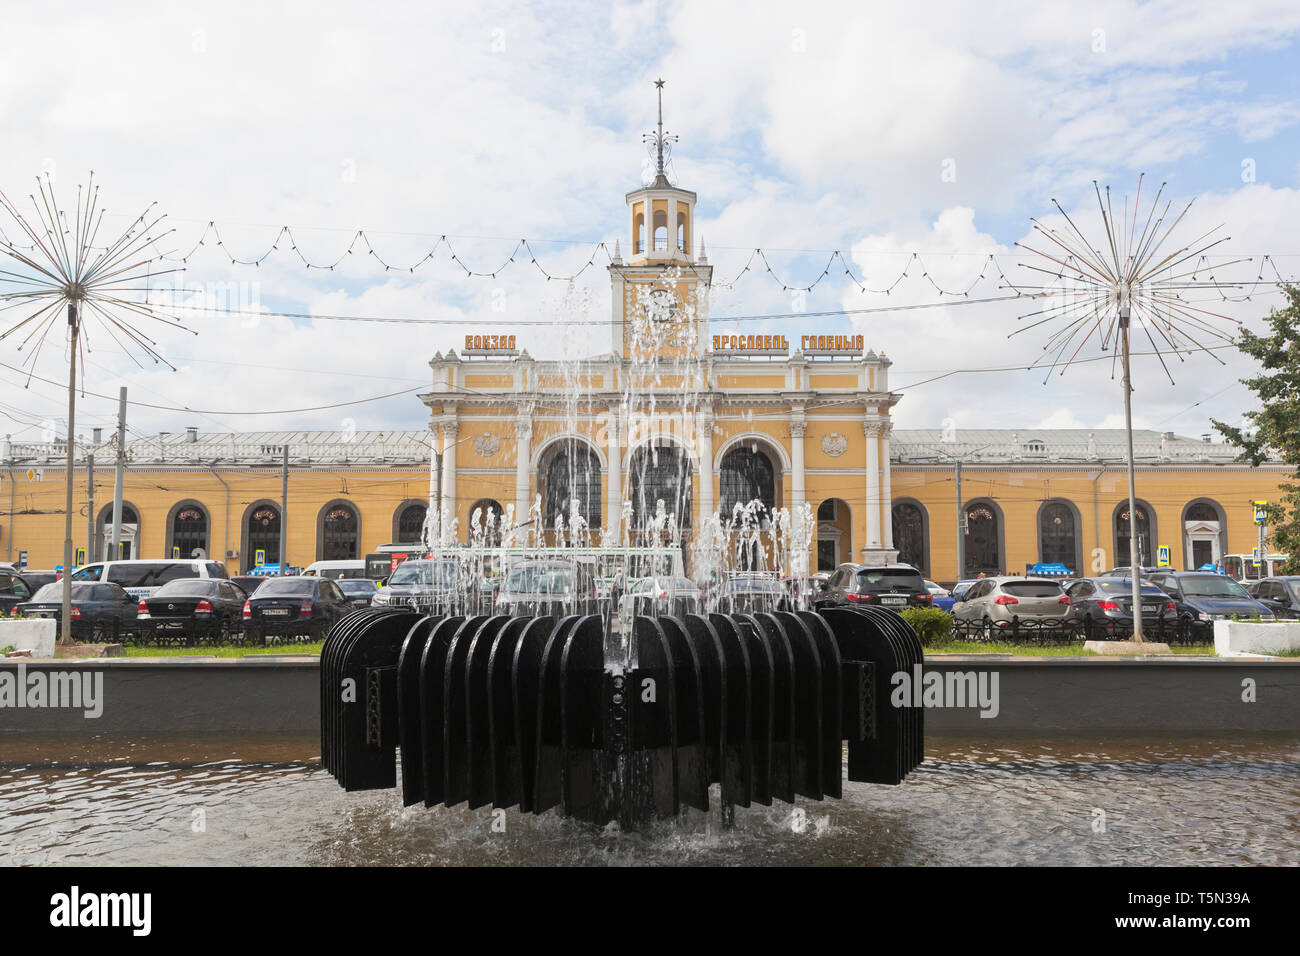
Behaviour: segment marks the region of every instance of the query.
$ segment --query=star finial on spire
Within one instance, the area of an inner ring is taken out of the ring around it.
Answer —
[[[658,121],[656,134],[648,134],[644,137],[647,142],[654,142],[656,154],[656,173],[655,186],[667,186],[671,185],[667,178],[665,170],[665,148],[668,143],[677,141],[677,135],[665,134],[663,127],[662,106],[662,92],[666,82],[660,78],[655,81],[655,85],[658,92]]]

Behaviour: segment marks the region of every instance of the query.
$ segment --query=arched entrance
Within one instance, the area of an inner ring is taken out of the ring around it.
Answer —
[[[278,506],[268,500],[251,504],[246,514],[244,524],[244,538],[241,563],[244,571],[248,571],[257,566],[261,557],[261,563],[276,564],[279,560],[281,529],[281,515]]]
[[[898,558],[899,562],[910,565],[921,571],[923,575],[928,573],[928,516],[923,505],[913,500],[903,499],[895,502],[891,509],[894,544],[899,553]]]
[[[837,498],[830,498],[822,501],[817,508],[816,571],[832,571],[841,563],[852,559],[852,523],[851,510],[845,501]]]
[[[137,544],[140,539],[140,523],[137,508],[123,500],[118,554],[110,554],[112,537],[113,511],[112,503],[101,509],[99,522],[100,534],[96,543],[97,549],[103,560],[125,560],[136,559],[140,557]]]
[[[343,500],[338,500],[325,504],[318,517],[317,560],[352,560],[360,557],[360,522],[357,510],[351,503]]]
[[[964,539],[964,567],[961,574],[965,578],[976,577],[981,574],[988,576],[1000,574],[1004,566],[1003,555],[1003,526],[999,508],[992,501],[986,499],[969,502],[965,509],[966,529]]]
[[[632,534],[634,538],[645,528],[648,520],[656,514],[658,502],[662,501],[666,513],[676,515],[678,527],[687,528],[692,526],[692,475],[690,462],[682,448],[672,443],[647,443],[637,448],[631,456],[628,478],[629,498],[632,508]]]
[[[1129,505],[1126,499],[1115,508],[1114,525],[1115,554],[1114,567],[1125,567],[1130,565],[1130,523],[1136,527],[1139,566],[1145,567],[1154,566],[1155,549],[1153,545],[1156,533],[1156,524],[1150,507],[1140,499],[1137,503],[1136,521],[1130,522]]]
[[[1185,506],[1182,517],[1184,562],[1183,569],[1195,570],[1206,564],[1220,564],[1226,551],[1226,517],[1221,506],[1215,501],[1203,498],[1192,501]]]

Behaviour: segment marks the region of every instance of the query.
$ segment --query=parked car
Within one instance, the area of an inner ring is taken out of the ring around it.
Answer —
[[[720,612],[730,614],[737,613],[748,614],[790,610],[792,606],[785,589],[775,576],[755,573],[738,572],[729,575],[720,588],[718,606]]]
[[[1252,598],[1238,582],[1224,575],[1212,572],[1170,572],[1166,571],[1151,576],[1151,581],[1165,591],[1175,601],[1179,627],[1186,633],[1192,632],[1210,634],[1213,621],[1237,616],[1248,618],[1258,617],[1266,621],[1276,620],[1273,611],[1266,605]]]
[[[74,639],[116,642],[124,635],[135,631],[137,601],[116,583],[73,583],[72,587],[71,632]],[[50,618],[58,622],[61,630],[63,585],[61,581],[47,584],[34,594],[29,602],[17,605],[17,611],[25,617]]]
[[[1108,577],[1120,577],[1131,578],[1130,565],[1116,567],[1101,573],[1099,576]],[[1144,566],[1139,569],[1143,578],[1155,573],[1168,572],[1174,569],[1167,567],[1150,567]]]
[[[625,615],[657,615],[683,617],[689,614],[700,614],[703,610],[703,595],[699,586],[687,577],[647,577],[635,581],[622,598],[620,611]]]
[[[268,636],[306,636],[313,640],[321,640],[333,624],[354,609],[336,583],[326,578],[299,576],[281,576],[268,579],[243,605],[242,620],[246,635],[260,642]]]
[[[496,612],[513,615],[552,615],[557,616],[595,613],[597,604],[595,580],[590,565],[575,561],[550,559],[520,561],[508,570],[496,598]]]
[[[426,613],[443,613],[455,607],[461,595],[457,562],[445,559],[407,559],[397,566],[372,598],[371,606],[406,605]]]
[[[219,562],[201,559],[177,560],[118,560],[89,564],[72,572],[73,582],[87,582],[100,581],[119,585],[138,600],[149,597],[153,590],[172,580],[190,578],[228,579],[228,574],[224,565]]]
[[[194,636],[219,640],[228,640],[243,630],[242,610],[248,595],[231,581],[205,578],[185,578],[171,581],[158,588],[147,598],[139,600],[137,614],[137,632],[141,637],[155,639],[161,635]]]
[[[1081,626],[1087,639],[1106,639],[1110,637],[1131,635],[1133,630],[1132,579],[1112,576],[1099,576],[1070,582],[1065,585],[1066,593],[1070,600],[1069,619]],[[1139,595],[1143,627],[1149,630],[1164,625],[1177,626],[1177,607],[1165,592],[1154,584],[1143,581]]]
[[[15,571],[0,570],[0,613],[8,614],[19,604],[29,602],[38,588],[32,586],[23,575]]]
[[[327,560],[317,561],[308,566],[302,573],[305,576],[317,576],[326,577],[336,580],[362,578],[366,577],[366,559],[353,559],[351,560]]]
[[[35,571],[24,569],[19,572],[20,576],[24,579],[34,592],[47,584],[61,580],[61,572],[53,570],[39,570]]]
[[[962,600],[966,592],[981,579],[966,579],[957,581],[952,588],[950,593],[955,603]]]
[[[938,584],[925,579],[924,583],[931,596],[931,605],[941,610],[950,612],[955,603],[955,599],[949,591]]]
[[[824,591],[820,594],[817,603],[818,608],[867,604],[897,609],[904,607],[930,607],[932,597],[919,571],[907,565],[872,567],[847,562],[839,566],[831,576]]]
[[[379,591],[377,583],[367,578],[344,578],[340,579],[333,579],[353,607],[370,607],[373,598]]]
[[[230,578],[229,580],[243,591],[246,596],[250,596],[266,581],[271,579],[269,577],[256,575],[238,575]]]
[[[782,578],[787,603],[791,608],[801,606],[807,608],[814,608],[818,595],[824,590],[826,583],[830,577],[830,572],[817,572],[807,576],[788,575]]]
[[[1255,583],[1252,597],[1271,610],[1278,619],[1300,619],[1300,576],[1274,576]]]
[[[1051,627],[1065,625],[1070,609],[1070,600],[1063,591],[1060,583],[1052,579],[998,576],[977,581],[954,607],[952,612],[956,621],[978,625],[985,640],[995,637],[996,630],[1027,623],[1037,627]]]

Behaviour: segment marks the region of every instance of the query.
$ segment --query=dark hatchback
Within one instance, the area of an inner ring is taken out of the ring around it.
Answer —
[[[125,634],[135,632],[137,603],[120,585],[109,583],[74,583],[72,587],[71,620],[71,631],[74,638],[81,640],[88,638],[115,642]],[[46,585],[34,594],[30,602],[17,605],[16,610],[25,617],[46,618],[61,622],[63,583],[59,581]]]
[[[1277,618],[1290,620],[1300,618],[1300,576],[1274,576],[1253,583],[1253,595],[1259,602],[1272,611]]]
[[[1077,580],[1066,585],[1066,593],[1070,600],[1069,620],[1081,625],[1088,640],[1131,635],[1133,630],[1132,578],[1100,576]],[[1177,621],[1176,605],[1162,589],[1151,583],[1143,582],[1139,594],[1144,629],[1158,628],[1162,624],[1173,626]]]
[[[858,564],[841,564],[832,575],[825,587],[816,597],[817,608],[860,605],[867,605],[898,609],[905,607],[931,607],[932,596],[920,572],[909,566],[870,567]]]
[[[17,605],[28,602],[39,588],[31,583],[22,575],[6,571],[0,571],[0,613],[10,613]]]
[[[333,579],[353,607],[370,607],[373,598],[379,589],[375,581],[364,578]]]
[[[137,631],[141,637],[154,638],[167,635],[202,637],[225,640],[242,631],[242,609],[247,596],[244,591],[229,581],[213,579],[190,578],[170,581],[139,602],[137,614]]]
[[[719,608],[721,612],[730,614],[768,613],[789,610],[790,604],[786,590],[778,578],[768,576],[739,573],[730,576],[721,589]]]
[[[244,592],[246,596],[251,596],[262,584],[271,579],[269,576],[249,575],[239,575],[230,578],[230,581],[240,588]]]
[[[1247,618],[1259,617],[1266,621],[1274,621],[1275,615],[1269,607],[1250,596],[1239,582],[1220,574],[1209,572],[1166,572],[1151,575],[1150,580],[1168,594],[1175,602],[1179,629],[1184,632],[1195,631],[1199,636],[1212,630],[1214,620],[1236,617]]]
[[[314,640],[322,639],[333,624],[354,609],[336,583],[331,580],[314,576],[285,576],[269,578],[243,605],[242,620],[246,635],[259,640],[271,635],[306,636]]]

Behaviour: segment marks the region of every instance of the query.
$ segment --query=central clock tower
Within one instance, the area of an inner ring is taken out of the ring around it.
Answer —
[[[623,244],[619,241],[610,267],[613,317],[611,346],[614,353],[629,358],[650,348],[667,358],[699,357],[708,350],[708,295],[712,271],[702,247],[696,252],[693,228],[696,194],[671,183],[665,170],[666,154],[677,137],[664,132],[662,113],[663,80],[658,80],[659,118],[655,132],[644,136],[655,161],[651,183],[626,194],[627,218],[626,242],[630,253],[625,262],[621,254]]]

